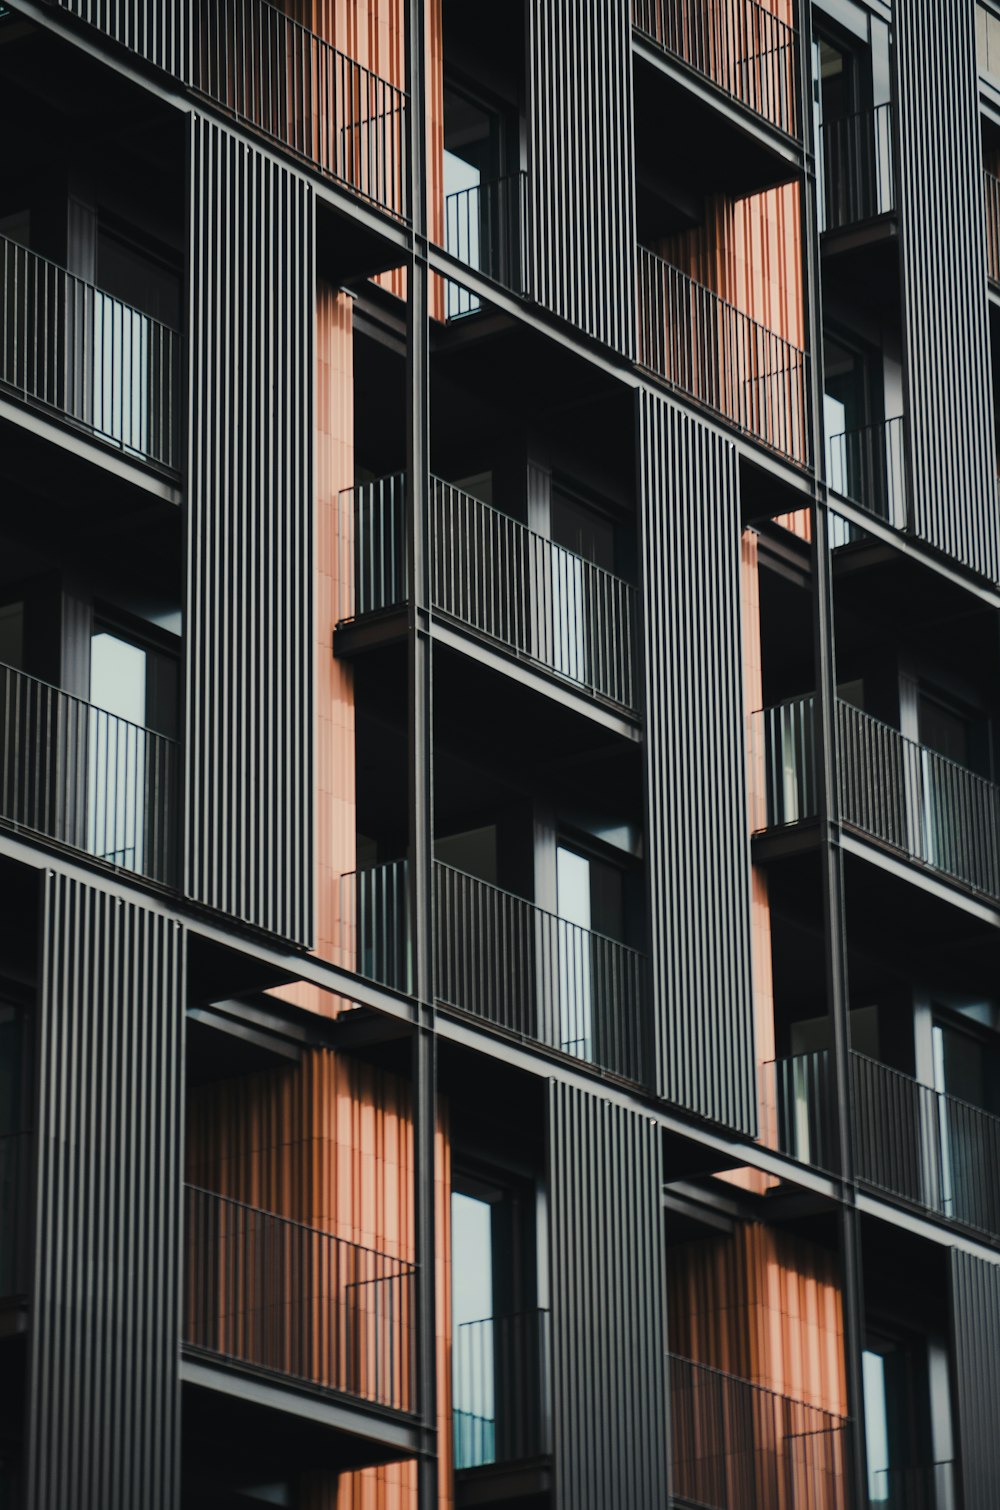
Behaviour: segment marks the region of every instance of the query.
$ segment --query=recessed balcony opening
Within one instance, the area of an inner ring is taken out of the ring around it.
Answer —
[[[871,227],[876,237],[891,230],[885,223],[896,211],[896,178],[893,110],[891,98],[888,27],[883,20],[857,11],[852,26],[833,24],[824,16],[813,37],[814,122],[817,147],[819,229],[828,236]]]
[[[184,191],[185,149],[181,120],[109,71],[10,14],[0,25],[0,124],[21,146],[0,168],[0,402],[27,406],[132,461],[170,475],[180,472],[181,332],[185,226]],[[28,118],[38,126],[28,134],[22,128]]]

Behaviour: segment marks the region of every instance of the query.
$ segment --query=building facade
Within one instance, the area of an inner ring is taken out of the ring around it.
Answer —
[[[438,0],[10,0],[0,23],[0,883],[0,1508],[161,1510],[276,1505],[301,1510],[869,1510],[994,1510],[1000,1499],[1000,560],[995,343],[1000,322],[1000,7],[991,0],[528,0],[502,7]]]

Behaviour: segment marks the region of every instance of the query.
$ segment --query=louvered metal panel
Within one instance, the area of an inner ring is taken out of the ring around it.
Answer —
[[[185,886],[188,896],[304,946],[313,942],[313,571],[314,201],[305,180],[235,139],[230,132],[194,116],[191,131],[189,511],[186,609]]]
[[[183,1076],[184,940],[179,924],[76,881],[50,874],[44,880],[37,1043],[35,1242],[31,1289],[26,1504],[29,1510],[172,1510],[179,1500],[179,1286]]]
[[[529,109],[531,236],[531,292],[541,304],[627,356],[635,354],[635,259],[631,41],[628,0],[598,0],[583,6],[576,0],[530,0]]]
[[[740,1131],[756,1131],[756,1102],[749,920],[750,872],[742,685],[740,590],[740,501],[735,446],[672,402],[646,393],[641,398],[641,503],[647,727],[646,760],[654,1050],[657,1092],[667,1100]]]
[[[995,1510],[1000,1474],[1000,1353],[997,1343],[1000,1332],[1000,1265],[977,1258],[956,1248],[951,1250],[951,1304],[954,1388],[964,1510]]]
[[[136,53],[148,62],[187,82],[189,78],[189,55],[191,0],[54,0],[58,6],[106,33],[110,38]]]
[[[895,14],[900,163],[899,170],[905,344],[913,470],[913,521],[915,533],[936,548],[994,581],[1000,580],[1000,549],[985,266],[985,232],[973,6],[966,0],[908,0]]]
[[[614,1505],[636,1510],[662,1510],[667,1503],[667,1433],[664,1290],[661,1218],[662,1157],[659,1131],[652,1121],[589,1093],[551,1081],[549,1101],[549,1168],[555,1505],[561,1510],[607,1510]]]

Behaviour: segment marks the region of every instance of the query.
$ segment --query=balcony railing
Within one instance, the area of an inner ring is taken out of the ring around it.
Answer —
[[[887,103],[840,119],[824,122],[820,135],[823,230],[835,230],[862,223],[893,211],[895,207],[895,186],[892,107]]]
[[[865,1186],[985,1234],[1000,1236],[1000,1118],[923,1083],[887,1065],[852,1051],[849,1058],[853,1159],[855,1176]],[[836,1167],[836,1094],[831,1053],[823,1050],[775,1061],[771,1069],[780,1150],[797,1161],[830,1171]]]
[[[34,832],[170,886],[176,882],[180,758],[176,741],[130,722],[8,666],[0,667],[0,821]]]
[[[451,255],[514,293],[528,294],[529,244],[527,174],[519,172],[494,181],[473,185],[448,195],[444,201],[444,247]],[[446,284],[446,314],[449,319],[476,312],[480,309],[480,298],[458,283],[450,280]]]
[[[869,1469],[869,1510],[957,1510],[960,1504],[953,1461],[944,1461],[914,1466]]]
[[[849,1424],[844,1418],[687,1359],[668,1355],[670,1378],[672,1505],[698,1506],[700,1510],[757,1510],[761,1507],[807,1507],[811,1510],[842,1510],[848,1498]]]
[[[31,1141],[27,1133],[19,1132],[0,1136],[0,1298],[26,1294],[28,1279],[28,1240],[29,1222],[26,1201],[30,1187],[29,1168]]]
[[[498,642],[518,654],[601,697],[630,709],[638,705],[633,650],[637,614],[635,590],[626,582],[438,478],[431,479],[431,586],[433,607]]]
[[[827,482],[831,489],[896,528],[903,529],[907,524],[907,511],[905,473],[905,421],[901,416],[828,437],[826,443]]]
[[[632,25],[655,44],[675,56],[786,135],[795,136],[798,130],[797,91],[797,42],[795,30],[757,0],[632,0]]]
[[[15,242],[0,236],[0,391],[6,389],[34,407],[53,413],[127,454],[175,471],[179,468],[178,388],[180,372],[179,336],[174,330]]]
[[[810,451],[807,421],[808,355],[650,251],[639,248],[638,363],[672,387],[685,392],[747,434],[802,465],[809,465]]]
[[[810,695],[788,700],[753,714],[751,726],[751,782],[753,831],[757,832],[793,824],[815,817],[818,810],[818,796],[816,772],[816,710],[814,697]]]
[[[412,967],[409,922],[408,873],[406,860],[399,860],[341,875],[340,880],[340,911],[344,965],[365,978],[402,992],[410,992]]]
[[[984,176],[985,206],[986,252],[988,280],[995,284],[1000,284],[1000,179],[985,171]]]
[[[187,1346],[242,1364],[404,1413],[415,1409],[415,1266],[320,1230],[192,1186],[185,1186],[185,1231],[186,1283],[183,1337]]]
[[[548,1431],[548,1311],[535,1310],[463,1323],[455,1328],[452,1361],[454,1468],[463,1470],[545,1457],[550,1451]]]
[[[243,122],[309,162],[314,168],[396,217],[406,218],[407,93],[340,51],[265,0],[216,0],[199,10],[200,20],[192,27],[192,79],[195,88]]]
[[[635,653],[637,594],[626,582],[441,479],[430,478],[430,589],[433,609],[475,630],[516,654],[603,699],[634,711],[639,706]],[[354,587],[347,617],[359,617],[400,605],[407,595],[403,478],[396,475],[343,492],[340,501],[340,572]]]
[[[502,889],[438,862],[434,867],[435,938],[435,996],[441,1004],[457,1008],[524,1038],[531,1039],[634,1081],[640,1080],[645,969],[643,956],[622,943],[572,923]]]

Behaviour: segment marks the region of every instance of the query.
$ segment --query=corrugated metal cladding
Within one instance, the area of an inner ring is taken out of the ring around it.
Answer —
[[[190,380],[186,628],[185,894],[298,944],[312,946],[314,930],[313,587],[314,526],[313,461],[315,280],[313,196],[302,178],[195,114],[191,125]]]
[[[549,1098],[549,1171],[555,1504],[563,1510],[607,1510],[614,1505],[636,1510],[662,1510],[667,1503],[667,1413],[664,1357],[666,1344],[661,1213],[662,1159],[659,1129],[648,1118],[612,1104],[595,1094],[551,1082]]]
[[[185,81],[189,79],[190,0],[122,0],[54,0],[58,6],[101,30],[107,35],[151,63]]]
[[[895,9],[900,160],[899,167],[905,344],[908,372],[915,532],[922,539],[992,580],[1000,580],[1000,548],[985,263],[984,204],[974,31],[975,7],[966,0],[909,0]]]
[[[178,1377],[180,1221],[183,1088],[184,934],[176,923],[68,878],[47,875],[43,884],[42,967],[37,1029],[36,1204],[30,1340],[26,1510],[173,1510],[179,1499],[180,1402]]]
[[[529,111],[531,234],[531,293],[544,306],[624,354],[634,357],[636,257],[634,226],[634,188],[631,30],[628,0],[531,0],[529,11]]]
[[[733,444],[669,401],[643,392],[640,407],[647,789],[656,1090],[667,1100],[742,1132],[756,1132],[757,1109],[750,943],[750,871],[741,654],[740,507],[737,461]]]
[[[1000,1475],[1000,1355],[995,1341],[1000,1333],[1000,1266],[953,1248],[951,1255],[951,1301],[953,1344],[953,1362],[964,1510],[996,1510]]]

